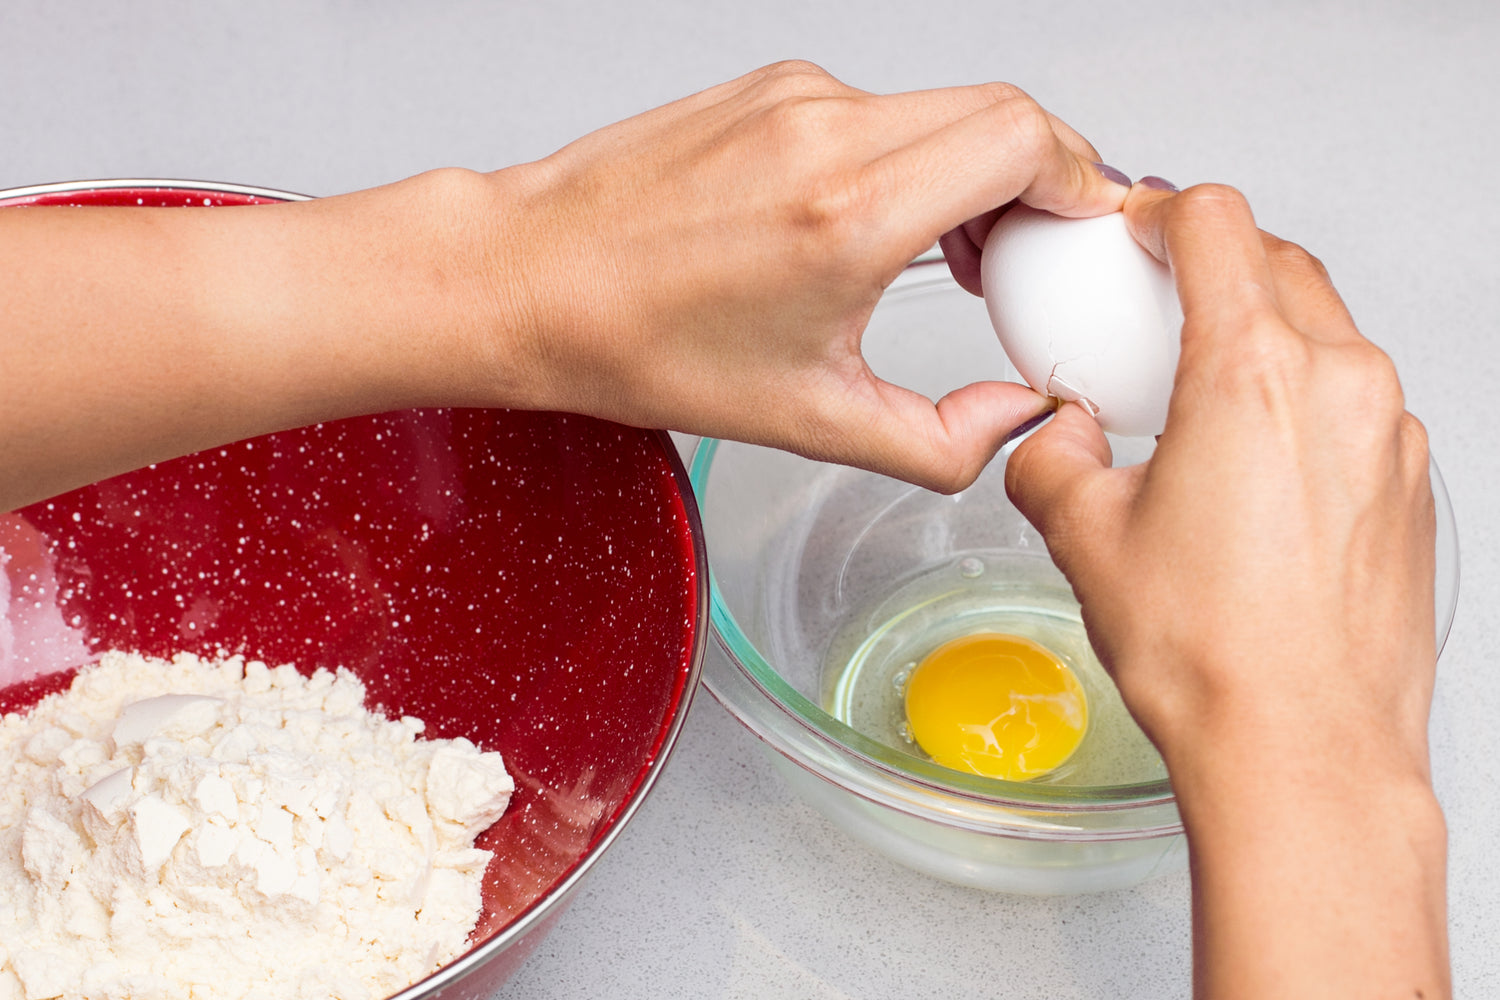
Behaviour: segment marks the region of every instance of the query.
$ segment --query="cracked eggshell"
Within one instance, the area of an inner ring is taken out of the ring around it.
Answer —
[[[1003,214],[987,238],[980,263],[984,300],[1003,348],[1023,378],[1040,393],[1085,404],[1106,431],[1124,435],[1154,436],[1163,430],[1179,353],[1182,313],[1169,269],[1140,246],[1129,233],[1122,213],[1087,219],[1066,219],[1019,204]]]

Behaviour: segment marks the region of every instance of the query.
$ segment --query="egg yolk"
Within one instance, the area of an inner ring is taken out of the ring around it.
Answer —
[[[912,737],[935,762],[954,769],[1007,780],[1026,780],[1047,773],[1065,762],[1081,742],[1087,725],[1087,700],[1073,672],[1047,649],[1024,637],[986,632],[951,640],[932,651],[913,669],[904,698]]]

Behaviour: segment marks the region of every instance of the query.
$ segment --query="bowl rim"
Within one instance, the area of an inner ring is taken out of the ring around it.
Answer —
[[[701,514],[689,475],[674,442],[665,430],[647,429],[668,462],[675,491],[688,526],[693,574],[692,639],[684,670],[679,671],[673,690],[674,704],[643,768],[608,826],[588,846],[582,856],[539,897],[488,938],[424,978],[387,997],[386,1000],[417,1000],[458,982],[559,914],[585,877],[642,806],[653,789],[678,742],[702,676],[709,632],[709,570]],[[139,189],[183,193],[230,194],[262,198],[270,202],[293,202],[313,200],[313,196],[263,187],[222,182],[156,178],[116,178],[55,182],[0,190],[0,207],[23,207],[13,204],[22,199],[99,190]]]
[[[718,588],[710,556],[710,616],[717,643],[758,692],[811,736],[831,744],[886,778],[945,796],[957,796],[981,805],[1078,813],[1093,813],[1165,805],[1174,801],[1167,779],[1111,786],[1077,786],[1045,785],[965,774],[890,748],[839,721],[786,681],[744,633]],[[690,467],[693,486],[706,499],[713,461],[723,441],[706,438],[698,443]],[[711,692],[722,702],[714,677],[704,679]],[[727,706],[738,716],[735,705]]]
[[[314,196],[270,188],[225,182],[159,178],[108,178],[44,183],[0,190],[0,203],[55,194],[78,193],[97,190],[139,189],[191,193],[195,192],[244,195],[280,202],[290,202],[314,200]]]
[[[842,723],[784,680],[743,632],[715,582],[712,559],[709,566],[711,619],[716,641],[731,669],[723,670],[711,661],[703,679],[711,694],[756,735],[794,763],[867,800],[967,829],[991,829],[1004,823],[995,811],[1021,809],[1078,816],[1133,809],[1153,814],[1169,808],[1174,818],[1167,822],[1147,822],[1132,830],[1069,830],[1068,839],[1110,839],[1121,834],[1137,837],[1165,835],[1182,832],[1169,780],[1105,786],[1051,786],[964,774],[885,746]],[[1440,654],[1451,631],[1459,586],[1459,556],[1453,507],[1435,460],[1429,462],[1436,511],[1438,564],[1435,585],[1436,654]],[[914,259],[886,292],[913,292],[953,281],[940,250],[933,249]],[[713,460],[724,442],[705,437],[698,442],[690,463],[690,480],[702,503],[707,505]],[[779,717],[774,720],[757,716],[755,700],[770,705]],[[856,767],[838,766],[835,757],[853,757]],[[1038,836],[1036,829],[1027,824],[1024,835]]]
[[[426,977],[385,1000],[419,1000],[466,977],[560,913],[584,879],[649,797],[679,740],[702,676],[709,632],[710,584],[705,538],[700,511],[688,474],[675,445],[666,431],[655,429],[649,431],[665,454],[688,527],[692,548],[694,601],[692,642],[685,671],[680,673],[674,687],[675,711],[669,715],[652,751],[652,755],[608,827],[591,842],[577,862],[542,894],[496,933]]]

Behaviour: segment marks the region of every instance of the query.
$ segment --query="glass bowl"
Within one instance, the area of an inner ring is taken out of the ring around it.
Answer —
[[[856,665],[886,658],[870,685],[901,682],[913,649],[1000,620],[1005,631],[1072,626],[1078,607],[1040,537],[1004,496],[1004,466],[1011,444],[970,488],[955,496],[940,495],[873,474],[738,443],[703,440],[692,457],[691,480],[700,504],[710,552],[712,621],[719,647],[706,657],[705,684],[718,700],[763,740],[792,789],[852,837],[899,862],[947,881],[985,889],[1034,894],[1080,893],[1125,887],[1185,864],[1186,842],[1164,769],[1127,714],[1080,632],[1033,635],[1076,667],[1089,694],[1092,728],[1067,768],[1043,780],[1009,781],[963,773],[937,765],[893,731],[877,740],[847,693]],[[1019,379],[999,348],[982,301],[957,287],[939,255],[914,261],[886,293],[869,322],[864,351],[876,373],[933,398],[979,377]],[[1432,471],[1438,512],[1437,628],[1440,647],[1451,623],[1457,588],[1457,548],[1451,509],[1435,464]],[[1111,438],[1117,465],[1140,461],[1150,454],[1151,440]],[[874,715],[892,711],[876,693]],[[1093,756],[1078,761],[1098,730]]]
[[[465,954],[397,995],[403,999],[489,997],[550,929],[583,879],[642,805],[675,744],[698,680],[707,633],[707,597],[701,526],[685,472],[667,435],[570,415],[496,410],[417,410],[355,418],[256,438],[122,475],[0,517],[0,712],[22,710],[67,684],[77,666],[114,647],[150,654],[237,652],[302,669],[347,667],[365,683],[370,700],[392,716],[416,715],[434,737],[467,737],[483,749],[501,751],[517,786],[507,812],[477,842],[495,854],[483,878],[483,909]],[[284,201],[297,196],[259,189],[170,181],[117,181],[0,192],[0,204],[73,204],[229,206]]]

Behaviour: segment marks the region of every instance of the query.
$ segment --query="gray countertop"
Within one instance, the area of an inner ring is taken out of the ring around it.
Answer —
[[[1432,731],[1436,782],[1449,819],[1452,952],[1459,994],[1500,996],[1500,955],[1491,923],[1500,915],[1500,872],[1491,847],[1500,811],[1500,455],[1493,438],[1500,396],[1497,166],[1500,162],[1500,7],[1489,0],[1418,5],[1382,0],[1234,5],[1175,0],[1150,4],[959,2],[699,2],[397,3],[390,0],[278,0],[258,5],[148,2],[115,5],[8,0],[0,9],[0,92],[7,96],[0,187],[83,178],[141,176],[231,181],[323,195],[380,183],[438,165],[493,168],[541,156],[589,130],[783,57],[809,58],[866,90],[886,91],[1002,79],[1019,84],[1086,135],[1126,173],[1234,183],[1248,194],[1264,227],[1304,244],[1324,260],[1365,332],[1397,360],[1412,410],[1426,422],[1457,513],[1464,571],[1457,615],[1440,667]],[[502,994],[508,997],[900,997],[936,995],[1078,998],[1184,997],[1189,991],[1188,883],[1180,874],[1127,891],[1072,899],[1008,898],[932,882],[855,846],[785,790],[756,740],[703,693],[655,793],[607,855],[554,932]]]

